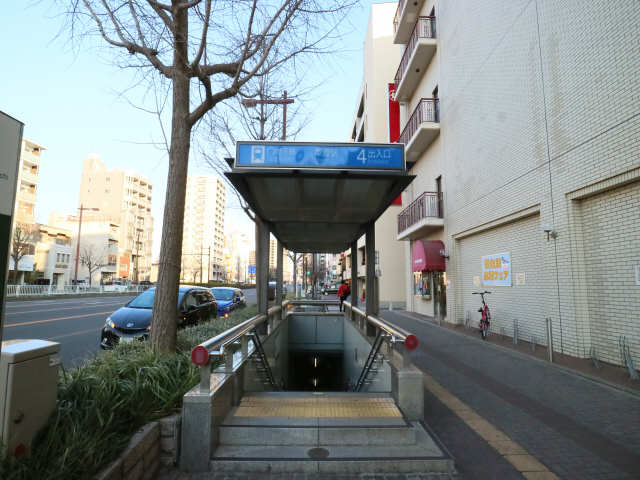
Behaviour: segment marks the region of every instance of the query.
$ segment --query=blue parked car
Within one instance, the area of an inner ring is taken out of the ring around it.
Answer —
[[[246,300],[242,291],[239,289],[227,287],[215,287],[211,288],[211,292],[214,296],[218,305],[218,315],[222,317],[228,317],[230,312],[235,309],[246,305]]]

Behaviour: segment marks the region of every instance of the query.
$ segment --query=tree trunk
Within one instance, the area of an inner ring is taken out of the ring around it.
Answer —
[[[177,9],[176,5],[181,2],[173,0],[173,14],[175,27],[174,38],[173,108],[168,176],[162,232],[158,280],[154,302],[152,324],[151,343],[154,350],[162,352],[175,352],[178,313],[177,308],[185,200],[191,128],[188,122],[190,104],[189,95],[189,80],[186,74],[188,19],[186,8]]]

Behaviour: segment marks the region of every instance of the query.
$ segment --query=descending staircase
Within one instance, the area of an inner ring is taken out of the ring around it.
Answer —
[[[217,472],[330,473],[436,472],[453,473],[453,460],[434,436],[420,422],[407,422],[391,397],[385,394],[280,392],[247,394],[222,422],[218,430],[218,444],[211,462],[211,471]]]

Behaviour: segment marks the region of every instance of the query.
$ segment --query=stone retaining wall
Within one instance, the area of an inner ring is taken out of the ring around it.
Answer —
[[[178,413],[147,424],[134,434],[125,450],[119,457],[96,476],[94,480],[148,480],[154,478],[160,468],[173,466],[177,461],[181,418]]]

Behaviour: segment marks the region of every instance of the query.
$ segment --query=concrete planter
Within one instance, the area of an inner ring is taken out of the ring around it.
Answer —
[[[180,414],[175,414],[147,424],[134,434],[124,452],[113,462],[93,478],[96,480],[146,480],[154,478],[160,468],[172,466],[177,461],[181,418]]]

